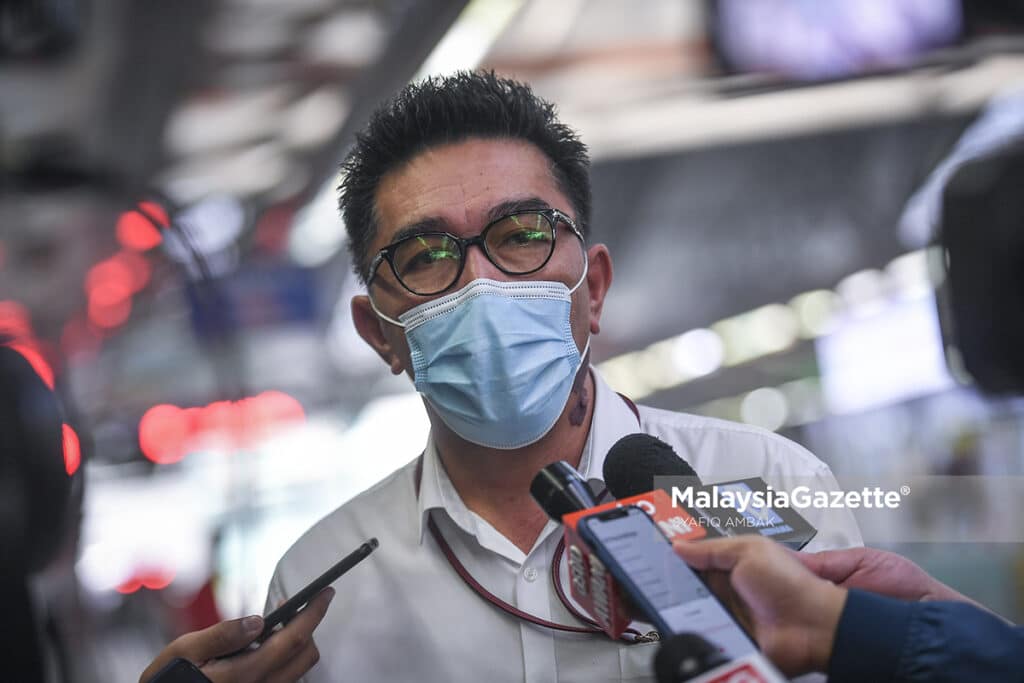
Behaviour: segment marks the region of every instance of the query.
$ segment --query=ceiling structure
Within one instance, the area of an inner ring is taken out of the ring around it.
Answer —
[[[529,80],[581,134],[594,154],[595,236],[614,249],[616,280],[603,336],[594,345],[601,360],[718,319],[834,283],[855,270],[882,265],[904,251],[893,226],[903,202],[988,98],[1024,78],[1020,39],[1002,36],[943,51],[909,70],[799,87],[769,76],[723,74],[708,31],[710,4],[693,0],[295,0],[181,0],[92,0],[77,16],[78,38],[46,58],[7,57],[0,67],[0,159],[6,180],[0,191],[0,298],[25,306],[42,349],[57,364],[68,362],[64,380],[113,460],[133,458],[132,428],[143,410],[161,401],[200,406],[223,396],[274,387],[288,390],[308,406],[354,411],[370,397],[406,386],[386,373],[351,331],[344,304],[357,287],[350,274],[332,194],[335,169],[353,134],[378,102],[417,75],[481,66]],[[127,250],[118,236],[118,216],[140,199],[155,199],[173,214],[192,208],[184,223],[217,285],[205,284],[186,244],[143,250],[150,272],[123,323],[98,331],[90,327],[87,276],[97,264]],[[706,400],[745,384],[737,368],[716,388],[712,377],[700,384]],[[210,313],[226,309],[235,326],[211,324]],[[80,354],[83,334],[95,343]]]

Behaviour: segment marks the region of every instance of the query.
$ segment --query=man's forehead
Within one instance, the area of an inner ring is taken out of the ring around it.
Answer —
[[[395,235],[417,229],[478,230],[498,212],[510,208],[542,208],[551,207],[569,210],[568,201],[562,193],[552,172],[550,160],[533,144],[525,141],[504,139],[470,139],[427,149],[383,177],[379,185],[375,203],[378,231],[375,240],[377,248],[392,241]]]

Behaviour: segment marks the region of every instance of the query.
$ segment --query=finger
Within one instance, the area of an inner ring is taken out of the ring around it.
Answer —
[[[153,660],[140,677],[140,683],[147,683],[151,677],[176,657],[181,657],[199,665],[212,658],[239,650],[253,641],[263,629],[263,618],[255,616],[221,622],[203,630],[186,634],[173,641]]]
[[[318,662],[320,657],[319,652],[313,641],[309,640],[306,646],[280,669],[265,679],[265,683],[293,683],[306,673]]]
[[[815,553],[802,553],[797,555],[798,559],[809,569],[819,577],[840,585],[851,576],[860,565],[864,554],[864,548],[849,548],[851,549],[832,550]]]
[[[260,633],[263,627],[262,617],[255,615],[249,617],[221,622],[203,630],[187,634],[178,639],[179,647],[177,655],[199,664],[213,658],[232,653],[250,644]]]
[[[764,540],[757,537],[747,537],[745,538],[728,538],[704,540],[692,542],[686,541],[678,541],[674,543],[674,548],[678,555],[692,567],[700,570],[707,570],[711,569],[727,571],[731,570],[743,556],[751,552],[756,552],[757,540]]]
[[[310,601],[286,626],[275,632],[255,651],[247,655],[248,660],[245,664],[254,673],[249,678],[255,680],[266,674],[282,668],[301,653],[311,641],[313,631],[323,618],[334,595],[333,588],[326,588]]]

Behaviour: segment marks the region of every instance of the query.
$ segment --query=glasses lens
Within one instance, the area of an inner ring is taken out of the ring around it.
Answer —
[[[444,235],[428,234],[411,237],[399,243],[392,254],[392,260],[395,272],[402,284],[414,293],[421,294],[432,294],[447,288],[457,276],[461,257],[460,247],[457,242]]]
[[[507,272],[523,274],[532,272],[542,267],[551,255],[554,244],[554,232],[552,224],[542,213],[523,213],[506,217],[489,228],[485,240],[488,253],[496,264]]]

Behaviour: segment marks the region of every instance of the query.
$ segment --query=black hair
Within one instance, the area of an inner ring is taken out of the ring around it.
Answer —
[[[553,177],[572,204],[578,228],[586,237],[591,204],[588,155],[586,147],[573,130],[558,121],[554,105],[536,96],[527,84],[496,76],[493,72],[474,72],[463,71],[450,76],[430,77],[407,86],[393,98],[377,109],[362,132],[357,134],[355,145],[342,164],[342,178],[339,188],[339,205],[348,235],[348,248],[357,274],[364,283],[368,276],[369,246],[377,230],[375,196],[381,179],[420,153],[430,148],[475,137],[523,140],[533,144],[551,160]]]

